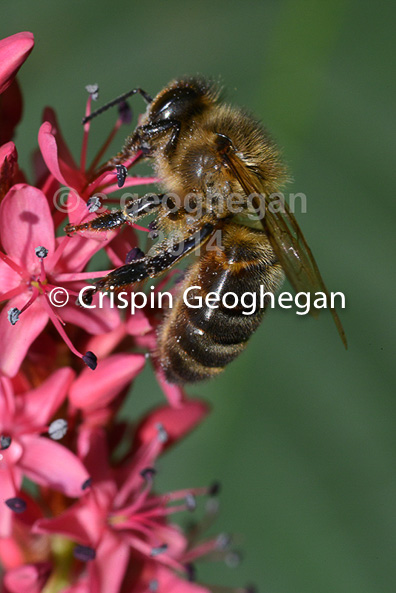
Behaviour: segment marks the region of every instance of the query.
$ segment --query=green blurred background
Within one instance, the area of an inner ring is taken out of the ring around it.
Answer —
[[[216,478],[223,484],[218,530],[240,534],[245,561],[235,570],[216,565],[198,569],[203,580],[231,585],[255,582],[262,593],[394,593],[396,585],[396,446],[394,229],[395,113],[394,28],[396,4],[353,0],[326,2],[282,0],[204,1],[98,2],[3,0],[0,9],[0,38],[25,29],[34,32],[37,46],[19,76],[25,96],[25,115],[16,140],[22,163],[27,167],[30,152],[34,149],[43,106],[54,106],[67,139],[76,157],[79,152],[86,83],[98,82],[101,88],[100,104],[137,85],[154,94],[176,75],[200,73],[222,79],[230,100],[255,112],[278,140],[294,179],[289,191],[304,192],[308,199],[308,213],[297,216],[330,290],[345,292],[348,306],[341,315],[350,345],[346,353],[327,312],[318,321],[279,309],[270,312],[244,354],[217,380],[188,390],[209,399],[213,406],[212,416],[185,442],[161,461],[158,485],[165,489],[205,484]],[[136,383],[131,406],[132,415],[163,398],[148,369]],[[115,117],[108,113],[94,123],[92,152]],[[144,105],[138,97],[133,102],[136,111]],[[122,133],[112,152],[122,145]]]

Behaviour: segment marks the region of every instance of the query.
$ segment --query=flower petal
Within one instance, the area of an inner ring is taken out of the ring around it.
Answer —
[[[103,306],[99,307],[98,302],[99,298],[99,294],[95,294],[93,302],[94,308],[86,308],[80,307],[74,303],[70,302],[62,308],[61,316],[64,321],[82,328],[92,335],[101,334],[110,331],[118,327],[121,322],[120,315],[118,309],[110,306],[110,302],[107,298],[103,300]],[[81,285],[77,287],[68,285],[67,288],[71,290],[80,291]]]
[[[188,582],[180,578],[173,572],[165,567],[159,565],[157,570],[156,579],[158,586],[158,590],[162,593],[210,593],[210,591],[204,587],[198,584],[192,582]]]
[[[91,590],[100,593],[118,593],[127,568],[128,561],[130,555],[129,546],[109,530],[106,530],[97,551],[96,560],[89,565],[89,572],[91,580]]]
[[[1,494],[0,507],[0,538],[7,537],[11,534],[11,532],[13,513],[10,508],[6,505],[4,501],[14,497],[17,495],[16,488],[20,487],[22,480],[21,473],[10,468],[6,468],[4,469],[0,469],[0,490]]]
[[[145,313],[142,309],[137,309],[134,314],[129,316],[126,322],[126,329],[128,334],[134,336],[143,336],[154,329]]]
[[[172,384],[167,382],[163,371],[158,363],[154,362],[155,368],[155,372],[156,378],[162,390],[168,401],[171,406],[176,407],[180,406],[186,398],[184,390],[180,385]]]
[[[42,563],[32,564],[26,564],[9,571],[8,570],[4,577],[4,583],[7,589],[11,593],[41,593],[52,570],[52,565],[46,561]]]
[[[166,406],[162,406],[155,409],[144,418],[140,423],[137,429],[135,437],[136,441],[135,445],[138,447],[153,440],[158,432],[158,423],[163,426],[168,436],[168,439],[165,444],[165,449],[169,446],[182,438],[194,429],[206,416],[210,412],[210,407],[206,402],[196,399],[191,399],[185,401],[181,407],[177,408]]]
[[[25,435],[20,438],[24,451],[19,463],[19,466],[26,476],[38,484],[51,487],[62,492],[68,496],[73,497],[78,497],[83,494],[82,485],[89,477],[88,473],[81,462],[70,450],[58,443],[53,441],[48,438],[37,436]]]
[[[8,87],[16,75],[19,69],[32,50],[34,45],[34,37],[32,33],[28,32],[21,32],[8,37],[0,41],[0,93],[3,93]]]
[[[39,426],[47,424],[66,397],[69,388],[74,378],[75,374],[73,370],[67,366],[56,371],[45,381],[37,388],[24,394],[23,401],[23,416],[30,419],[31,423]]]
[[[14,130],[22,117],[23,105],[22,94],[18,82],[15,78],[7,89],[0,97],[0,119],[1,123],[0,132],[0,144],[4,144],[13,138],[14,134]]]
[[[69,397],[71,402],[75,407],[83,409],[87,411],[108,405],[140,372],[143,368],[145,363],[145,358],[143,354],[115,354],[100,362],[95,372],[95,381],[92,380],[92,372],[88,369],[84,369],[78,378],[76,379],[71,388]]]
[[[38,137],[39,146],[45,162],[49,170],[60,183],[77,191],[78,193],[84,184],[84,178],[77,168],[73,168],[68,162],[63,161],[59,153],[57,141],[59,137],[58,129],[53,126],[50,122],[46,121],[40,126]]]
[[[14,142],[7,142],[0,147],[0,199],[5,196],[5,195],[13,184],[18,170],[18,157],[16,148]]]
[[[11,377],[15,376],[30,346],[45,327],[48,321],[48,314],[41,306],[39,298],[27,309],[23,313],[14,327],[8,320],[8,310],[14,307],[21,309],[28,299],[28,295],[24,294],[9,301],[8,305],[0,312],[0,333],[3,346],[0,350],[0,371]]]
[[[40,519],[36,521],[32,528],[32,532],[36,534],[59,534],[82,545],[91,546],[99,540],[103,527],[103,517],[100,513],[94,497],[87,495],[58,516],[47,519]]]
[[[35,247],[44,246],[48,251],[50,256],[54,252],[55,244],[54,226],[46,197],[41,191],[27,184],[17,184],[12,187],[5,197],[0,206],[0,225],[3,247],[10,257],[31,273],[38,273],[40,269],[40,262],[35,253]]]

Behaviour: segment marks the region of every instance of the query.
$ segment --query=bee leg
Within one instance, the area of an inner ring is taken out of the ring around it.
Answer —
[[[71,224],[67,224],[64,228],[65,233],[68,235],[78,231],[96,231],[98,232],[113,229],[123,225],[128,220],[124,213],[120,210],[100,215],[88,222],[76,225]]]
[[[128,138],[122,151],[105,163],[95,174],[97,176],[116,167],[131,158],[133,154],[142,151],[140,158],[146,158],[150,156],[151,150],[146,143],[162,133],[172,130],[172,135],[166,147],[166,151],[171,152],[176,145],[178,137],[180,132],[181,124],[178,120],[163,120],[153,124],[147,124],[136,128],[135,132]],[[123,183],[121,182],[118,187],[122,187]]]
[[[164,195],[151,193],[137,199],[127,201],[125,207],[121,210],[117,210],[100,215],[88,222],[77,225],[67,224],[64,229],[68,235],[74,232],[81,231],[102,231],[111,230],[120,226],[127,222],[133,223],[150,212],[160,207]]]
[[[158,254],[151,256],[143,256],[125,265],[118,268],[106,276],[95,283],[95,288],[85,290],[82,300],[87,305],[91,304],[93,295],[100,290],[118,290],[142,281],[148,278],[154,278],[170,268],[179,260],[196,249],[206,241],[214,233],[214,226],[210,223],[205,223],[200,229],[185,240],[175,244],[170,247],[167,240],[158,246]]]
[[[126,99],[137,93],[139,93],[148,104],[152,102],[152,97],[141,88],[135,88],[120,96],[104,105],[89,115],[83,118],[82,123],[85,124],[92,119],[112,107],[118,104],[125,103]]]

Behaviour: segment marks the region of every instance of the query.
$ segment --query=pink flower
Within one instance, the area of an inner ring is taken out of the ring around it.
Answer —
[[[61,308],[54,309],[50,297],[52,290],[61,287],[61,297],[75,300],[84,278],[95,276],[94,273],[80,273],[91,257],[102,245],[101,241],[89,240],[78,237],[56,239],[54,227],[47,200],[40,190],[25,184],[16,184],[8,192],[0,206],[0,229],[3,247],[6,253],[0,253],[0,271],[1,301],[9,300],[8,307],[3,309],[0,315],[0,332],[7,347],[0,352],[0,370],[11,377],[15,375],[30,345],[43,330],[50,318],[73,352],[82,358],[81,354],[74,348],[63,329],[63,322],[68,321],[83,328],[90,333],[100,333],[115,328],[120,322],[117,310],[106,306],[88,311],[69,302]],[[59,317],[61,311],[62,322]]]
[[[87,166],[87,152],[90,128],[90,122],[84,125],[82,148],[79,167],[76,163],[63,137],[54,110],[46,109],[44,116],[44,122],[39,129],[38,140],[42,156],[49,171],[58,182],[74,191],[69,198],[73,201],[76,193],[86,201],[90,197],[99,191],[102,197],[119,189],[116,181],[115,172],[101,172],[100,162],[109,144],[123,123],[120,116],[108,138],[98,152],[91,165]],[[139,177],[135,176],[127,179],[124,184],[124,188],[140,185],[156,183],[158,179],[154,177]],[[131,159],[126,165],[130,167],[140,158],[139,154]],[[90,95],[87,104],[87,113],[89,113],[92,99]]]
[[[18,165],[18,160],[16,148],[14,143],[10,141],[0,147],[0,200],[4,197],[13,184],[23,180],[23,175],[19,172]]]
[[[16,75],[19,69],[26,59],[32,50],[34,45],[34,37],[32,33],[28,32],[21,32],[13,35],[4,39],[0,40],[0,93],[2,93],[9,87]]]
[[[44,562],[46,563],[26,564],[21,566],[7,572],[4,579],[4,584],[6,589],[5,593],[41,593],[43,590],[52,568],[50,563]]]
[[[71,412],[73,416],[77,409],[82,411],[84,416],[84,424],[92,426],[106,426],[118,408],[115,404],[120,404],[119,396],[130,388],[132,382],[142,370],[145,364],[145,356],[141,354],[124,354],[120,353],[111,355],[102,360],[95,373],[95,381],[92,381],[92,375],[90,369],[83,369],[79,376],[70,387],[69,400],[71,404]]]
[[[65,398],[75,374],[70,368],[63,368],[55,372],[41,385],[35,389],[15,395],[12,381],[5,377],[0,378],[0,432],[2,443],[0,466],[0,489],[3,501],[13,500],[19,496],[23,475],[38,484],[50,487],[72,497],[76,497],[82,495],[82,485],[88,477],[88,473],[76,456],[61,444],[41,435],[48,432],[48,423]],[[3,538],[10,533],[12,517],[12,505],[1,504],[0,509],[0,533]]]
[[[118,593],[130,560],[134,562],[158,562],[170,568],[186,572],[184,567],[178,560],[188,545],[180,529],[166,521],[170,514],[189,509],[196,495],[207,494],[207,489],[190,489],[159,496],[152,493],[155,460],[163,449],[167,436],[165,428],[158,424],[156,435],[137,450],[129,461],[117,470],[109,467],[107,447],[104,432],[99,429],[89,429],[81,431],[79,439],[79,451],[92,478],[92,483],[85,496],[58,517],[38,520],[33,529],[35,533],[60,534],[78,543],[75,553],[77,558],[86,561],[91,593]],[[178,500],[183,502],[178,505],[174,505]]]

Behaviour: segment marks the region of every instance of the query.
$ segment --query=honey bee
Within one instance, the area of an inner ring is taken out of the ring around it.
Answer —
[[[140,93],[147,102],[147,109],[133,133],[128,137],[122,151],[105,164],[103,170],[118,169],[121,187],[123,182],[122,164],[135,155],[151,159],[157,176],[162,182],[167,194],[152,194],[133,200],[120,210],[100,215],[88,223],[66,226],[66,232],[113,229],[125,223],[133,223],[149,213],[156,213],[155,225],[164,237],[146,254],[122,266],[95,283],[95,288],[84,295],[88,303],[95,291],[127,288],[147,278],[154,278],[168,270],[187,255],[199,252],[198,257],[188,267],[183,281],[178,285],[175,306],[169,310],[159,329],[157,357],[170,383],[196,382],[215,376],[244,349],[250,337],[262,320],[265,309],[257,305],[252,315],[244,315],[240,306],[231,309],[223,306],[192,308],[180,297],[190,286],[197,287],[188,293],[191,299],[213,293],[219,297],[230,292],[239,295],[248,291],[257,295],[263,286],[266,293],[274,293],[279,289],[285,274],[296,291],[314,292],[318,290],[328,294],[315,261],[294,216],[285,202],[283,210],[268,208],[287,176],[277,147],[257,120],[241,109],[224,103],[217,86],[201,77],[174,80],[153,99],[141,89],[135,89],[108,105],[119,103],[129,95]],[[229,203],[234,195],[242,196],[240,213],[235,214]],[[336,311],[332,309],[334,321],[345,345],[345,335]],[[192,202],[200,216],[194,216],[191,211]],[[220,231],[221,242],[212,242]],[[257,216],[252,216],[252,207]]]

